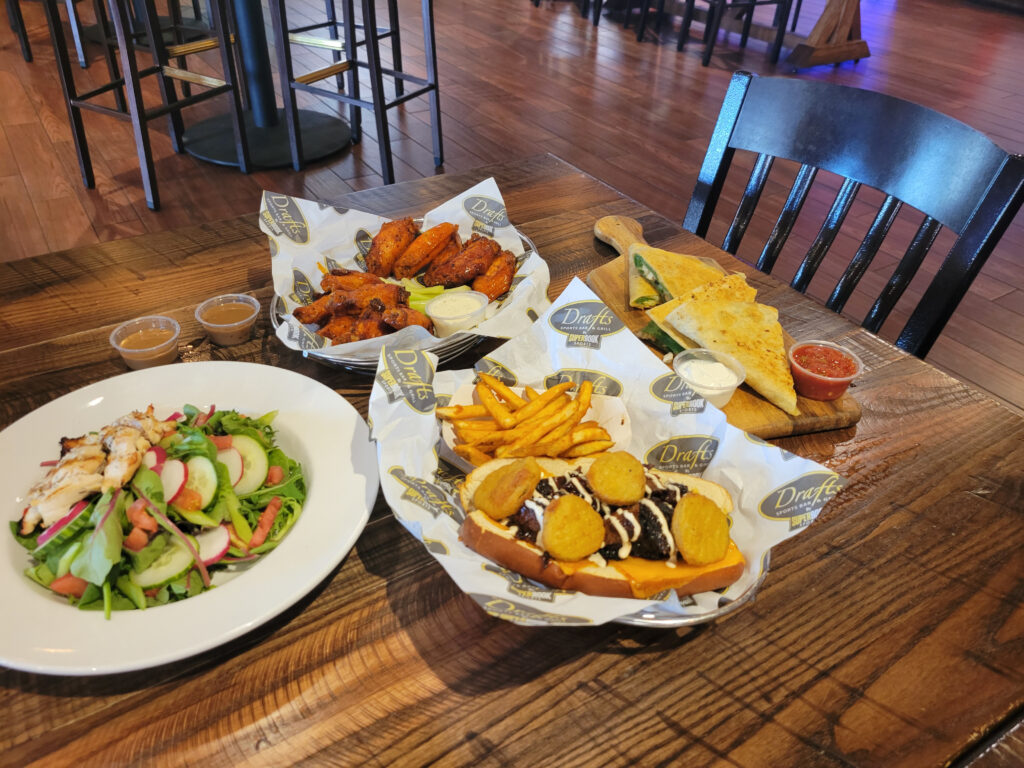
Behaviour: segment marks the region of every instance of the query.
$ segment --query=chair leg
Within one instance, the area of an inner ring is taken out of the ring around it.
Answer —
[[[335,40],[339,39],[337,16],[334,0],[325,0],[325,13],[328,23],[327,28],[330,39]],[[340,91],[344,89],[344,77],[343,73],[338,73],[335,77],[336,88]],[[342,53],[337,50],[332,50],[332,59],[334,63],[341,61]],[[346,56],[352,52],[346,51]]]
[[[214,31],[219,43],[223,79],[232,87],[230,92],[232,128],[234,134],[239,170],[246,174],[250,173],[251,166],[247,135],[243,116],[241,100],[231,47],[229,29],[224,0],[211,0],[210,15]]]
[[[702,66],[708,66],[709,65],[713,50],[718,34],[722,16],[725,9],[725,0],[712,0],[708,14],[708,19],[705,31],[705,47],[702,59]]]
[[[397,72],[403,72],[402,60],[400,27],[398,13],[397,0],[388,0],[388,6],[390,37],[392,53],[392,67]],[[404,81],[400,78],[395,78],[395,91],[397,96],[403,96],[405,91]]]
[[[749,35],[752,23],[754,7],[752,6],[746,10],[744,17],[744,21],[741,34],[740,45],[741,48],[746,48],[749,39]]]
[[[152,0],[143,0],[141,7],[143,29],[146,35],[154,65],[159,68],[168,63],[168,57],[160,24]],[[173,109],[167,113],[168,121],[168,129],[174,152],[179,153],[184,151],[183,133],[184,127],[180,109]],[[173,79],[158,72],[156,78],[163,104],[168,105],[177,101],[176,89]],[[141,120],[145,123],[144,112],[141,100],[139,103]],[[128,16],[126,11],[122,17],[123,22],[128,22]],[[126,0],[114,0],[115,5],[119,6]],[[183,93],[188,96],[188,90],[183,87]],[[133,78],[139,80],[137,74]]]
[[[594,0],[592,16],[592,22],[594,26],[598,26],[600,19],[602,10],[603,0]]]
[[[343,28],[347,55],[352,64],[347,73],[348,83],[348,94],[354,99],[360,99],[360,86],[358,60],[358,50],[356,45],[354,0],[342,0],[343,16]],[[352,143],[357,143],[361,142],[362,114],[362,109],[355,104],[349,104],[349,119]]]
[[[389,130],[378,39],[376,32],[376,14],[373,0],[362,0],[363,21],[366,32],[366,49],[374,115],[377,131],[382,178],[385,185],[394,183],[394,173]]]
[[[181,44],[185,41],[185,37],[182,31],[183,27],[183,23],[180,4],[179,0],[168,0],[168,8],[171,25],[171,30],[175,44]],[[175,63],[177,67],[184,70],[188,70],[188,63],[186,57],[178,56]],[[191,86],[186,80],[180,83],[183,96],[187,98],[191,95]]]
[[[94,0],[94,11],[98,29],[103,38],[103,54],[111,83],[117,81],[122,78],[117,60],[118,55],[116,46],[111,42],[114,34],[105,6],[106,0]],[[127,113],[127,105],[123,83],[114,89],[114,96],[117,109],[122,112]]]
[[[655,20],[655,33],[660,35],[661,30],[664,18],[664,14],[665,0],[657,0],[657,6]]]
[[[795,7],[793,13],[792,21],[791,26],[791,31],[796,31],[797,23],[801,8],[802,0],[796,0]]]
[[[649,12],[650,0],[641,0],[640,17],[637,25],[636,40],[642,43],[646,27],[647,17]]]
[[[293,168],[297,171],[302,170],[304,163],[296,97],[294,89],[291,84],[295,80],[289,44],[287,40],[287,15],[284,0],[269,0],[268,6],[271,14],[272,29],[280,31],[282,39],[279,44],[274,46],[278,57],[278,70],[284,106],[285,118],[287,123]],[[351,26],[346,22],[346,31]]]
[[[81,115],[81,110],[72,103],[78,97],[75,85],[62,24],[59,14],[56,0],[42,0],[47,20],[61,84],[69,119],[70,126],[84,186],[89,189],[96,187],[91,160]]]
[[[679,34],[677,41],[677,51],[682,51],[688,39],[693,17],[695,3],[694,0],[685,0],[684,11]]]
[[[439,97],[439,87],[437,73],[437,58],[436,54],[433,6],[433,0],[422,0],[422,7],[424,38],[426,59],[427,80],[433,87],[429,95],[429,101],[431,116],[431,123],[435,168],[441,167],[444,162],[444,158],[441,125],[441,113]]]
[[[82,68],[88,68],[89,64],[87,57],[84,50],[83,35],[83,29],[75,7],[74,0],[66,0],[66,5],[68,13],[70,27],[79,63]]]
[[[780,4],[781,17],[777,26],[775,39],[771,51],[770,58],[771,64],[777,64],[779,59],[785,36],[789,13],[792,0],[784,0]]]
[[[119,49],[126,87],[126,93],[141,172],[144,191],[148,207],[153,210],[159,210],[159,199],[149,139],[147,122],[144,118],[143,104],[134,49],[130,35],[130,21],[122,0],[113,0],[111,9],[114,27]]]
[[[27,62],[32,62],[32,57],[31,48],[23,18],[20,8],[19,0],[6,0],[5,4],[11,28],[15,33],[18,39],[23,58]]]

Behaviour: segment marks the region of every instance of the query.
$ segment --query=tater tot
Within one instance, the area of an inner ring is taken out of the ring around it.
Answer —
[[[573,495],[558,497],[546,507],[541,535],[541,544],[550,556],[558,560],[569,562],[583,560],[598,551],[604,543],[605,527],[601,515],[580,497]]]
[[[688,492],[677,503],[672,517],[671,529],[676,545],[683,559],[687,564],[696,566],[707,565],[717,562],[726,556],[730,539],[728,517],[712,500],[694,492]]]
[[[619,451],[599,455],[587,471],[587,480],[596,495],[606,503],[619,506],[637,503],[644,497],[646,483],[643,465],[637,458],[625,452]]]
[[[473,496],[473,504],[493,519],[501,520],[517,512],[522,505],[533,493],[541,478],[542,470],[540,465],[534,458],[530,457],[512,462],[489,473],[482,481]]]

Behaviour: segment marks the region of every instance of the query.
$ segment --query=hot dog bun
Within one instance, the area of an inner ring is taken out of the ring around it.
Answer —
[[[554,588],[579,591],[590,595],[647,599],[667,589],[673,589],[682,596],[723,588],[737,580],[745,569],[745,560],[734,542],[730,541],[726,556],[721,560],[706,566],[691,566],[678,559],[673,563],[630,556],[622,560],[608,560],[605,565],[589,560],[563,562],[547,557],[540,546],[515,538],[515,532],[502,522],[495,520],[473,505],[473,496],[485,476],[515,459],[495,459],[479,467],[468,475],[460,491],[460,497],[467,514],[459,534],[464,543],[479,554],[528,578]],[[732,498],[723,487],[701,478],[658,470],[649,470],[665,482],[683,483],[691,490],[710,498],[727,514],[733,510]],[[546,476],[561,476],[573,469],[588,470],[593,458],[578,459],[572,462],[559,459],[537,458]]]

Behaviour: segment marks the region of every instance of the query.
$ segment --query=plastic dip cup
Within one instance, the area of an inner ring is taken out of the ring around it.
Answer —
[[[862,370],[862,363],[855,354],[831,342],[821,340],[800,341],[791,347],[788,354],[796,391],[803,397],[824,401],[837,399],[845,393],[850,383]]]
[[[490,300],[487,295],[476,291],[454,291],[441,294],[427,303],[424,310],[434,323],[435,335],[439,337],[446,337],[458,331],[474,327],[483,321]]]
[[[673,368],[678,376],[697,394],[717,408],[723,408],[729,401],[737,388],[745,379],[745,370],[742,364],[732,356],[725,353],[707,349],[692,349],[679,352],[673,360]]]
[[[243,343],[250,338],[260,307],[259,300],[245,294],[225,294],[203,301],[195,311],[195,317],[215,344],[225,346]]]
[[[178,339],[180,332],[180,326],[173,318],[155,315],[137,318],[126,322],[114,329],[110,336],[110,343],[120,354],[128,366],[133,369],[140,369],[174,362],[178,357]]]

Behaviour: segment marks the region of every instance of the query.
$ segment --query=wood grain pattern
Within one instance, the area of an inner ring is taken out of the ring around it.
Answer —
[[[864,413],[856,427],[784,438],[775,443],[842,473],[850,483],[805,532],[773,550],[771,570],[756,601],[715,624],[671,631],[609,626],[551,629],[522,628],[486,616],[378,500],[365,531],[340,568],[284,614],[233,642],[183,662],[137,673],[91,678],[50,677],[0,669],[0,762],[6,765],[336,765],[447,765],[942,766],[974,754],[1024,708],[1024,518],[1024,420],[987,395],[915,359],[765,275],[758,282],[761,300],[778,307],[789,332],[841,340],[861,355],[867,370],[856,394]],[[225,287],[269,298],[266,246],[250,216],[7,264],[0,268],[0,327],[20,336],[0,349],[0,426],[74,387],[125,371],[105,340],[112,323],[157,306],[186,320],[200,297]],[[333,198],[331,202],[387,213],[420,211],[491,174],[497,178],[513,222],[534,240],[552,268],[552,296],[572,279],[608,262],[614,253],[591,234],[595,219],[613,213],[639,219],[651,244],[672,249],[687,237],[676,225],[563,162],[543,157]],[[365,413],[370,378],[314,365],[280,345],[263,318],[251,343],[214,349],[188,324],[183,359],[244,359],[296,370],[338,389]],[[37,306],[47,332],[31,338],[27,297],[43,291]],[[732,270],[743,266],[723,254],[722,263]],[[194,278],[217,279],[217,289]]]
[[[800,413],[794,416],[781,410],[745,384],[736,391],[723,410],[729,423],[738,428],[764,439],[776,438],[816,431],[846,428],[856,424],[861,415],[861,409],[850,389],[839,400],[823,402],[798,396],[797,403]],[[614,313],[636,334],[649,323],[646,313],[642,310],[631,308],[628,303],[628,292],[623,291],[626,285],[627,256],[620,257],[593,270],[586,277],[586,282]],[[699,258],[712,260],[720,250],[687,232],[679,251]],[[756,287],[761,273],[749,268],[748,282]],[[794,340],[783,328],[784,340],[787,350]],[[660,359],[663,354],[651,349]]]

